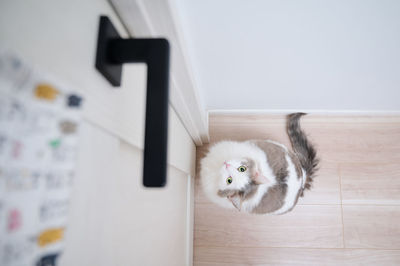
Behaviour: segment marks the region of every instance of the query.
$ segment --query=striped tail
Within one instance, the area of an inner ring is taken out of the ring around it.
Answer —
[[[317,170],[318,170],[317,165],[318,167],[319,160],[317,157],[315,148],[309,141],[304,131],[300,127],[299,121],[301,116],[306,115],[306,113],[295,113],[287,115],[287,131],[294,151],[298,158],[303,169],[305,170],[307,178],[304,187],[306,189],[310,189]]]

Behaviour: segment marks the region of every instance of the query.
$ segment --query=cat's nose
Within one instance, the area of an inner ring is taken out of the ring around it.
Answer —
[[[226,162],[224,162],[225,167],[227,168],[231,165]]]

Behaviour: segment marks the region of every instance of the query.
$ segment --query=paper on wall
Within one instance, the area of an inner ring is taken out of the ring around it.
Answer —
[[[8,52],[0,52],[0,265],[8,266],[21,265],[55,265],[57,258],[62,252],[70,198],[70,192],[75,174],[80,114],[81,98],[61,82],[48,74],[24,62],[16,56]]]

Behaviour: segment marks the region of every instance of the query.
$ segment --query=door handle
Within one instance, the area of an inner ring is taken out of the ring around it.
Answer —
[[[147,187],[162,187],[166,184],[168,128],[169,67],[170,48],[168,40],[161,38],[155,38],[143,39],[133,38],[125,39],[121,38],[110,20],[107,16],[101,16],[99,27],[96,60],[96,68],[113,86],[117,87],[121,84],[122,66],[125,63],[147,63],[147,82],[146,103],[144,155],[143,172],[143,185]]]

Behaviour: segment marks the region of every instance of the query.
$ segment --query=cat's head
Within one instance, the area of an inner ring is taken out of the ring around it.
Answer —
[[[220,174],[218,195],[221,197],[225,197],[232,202],[233,206],[240,210],[241,203],[245,200],[246,196],[254,190],[257,185],[269,183],[268,179],[261,174],[256,163],[252,159],[246,158],[242,158],[238,159],[231,159],[223,162],[220,169]]]
[[[261,175],[262,172],[260,168],[265,160],[265,154],[252,144],[247,142],[226,141],[222,141],[213,145],[209,150],[205,157],[201,158],[200,177],[201,186],[206,195],[210,200],[219,205],[226,208],[236,207],[234,203],[232,206],[232,196],[237,195],[244,195],[243,191],[245,191],[251,184],[253,188],[259,184],[269,183],[267,179]]]

